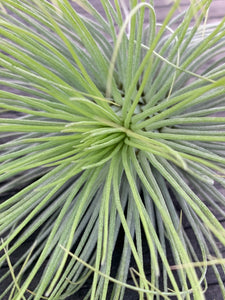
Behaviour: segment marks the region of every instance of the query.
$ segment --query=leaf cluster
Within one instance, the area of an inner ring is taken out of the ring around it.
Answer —
[[[207,288],[206,271],[211,268],[225,298],[223,259],[217,241],[225,247],[225,230],[219,220],[225,216],[225,195],[217,187],[224,188],[225,144],[225,61],[224,57],[225,39],[225,18],[218,24],[205,24],[204,19],[210,7],[211,0],[192,1],[188,9],[175,17],[180,1],[175,1],[163,23],[158,23],[153,1],[113,1],[100,0],[105,16],[100,15],[90,1],[82,0],[76,1],[88,15],[79,14],[68,0],[0,0],[0,152],[0,191],[3,196],[17,191],[0,203],[0,231],[2,237],[0,265],[8,264],[9,270],[0,280],[2,284],[9,275],[14,279],[0,297],[1,299],[10,294],[10,299],[64,299],[80,290],[91,277],[91,286],[84,299],[123,299],[127,287],[139,293],[139,299],[204,299],[204,293]],[[124,235],[116,271],[113,271],[113,259],[121,229]],[[26,244],[28,250],[15,262],[11,262],[11,256]],[[190,225],[192,232],[191,237],[185,229],[185,222]],[[133,285],[126,283],[130,273],[133,280]],[[218,269],[218,264],[222,265],[222,276]],[[30,242],[35,236],[35,243]]]

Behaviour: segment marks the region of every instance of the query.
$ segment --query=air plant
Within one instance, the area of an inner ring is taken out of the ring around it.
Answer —
[[[225,216],[225,197],[218,187],[224,188],[225,144],[225,108],[224,104],[225,86],[225,18],[218,24],[206,24],[205,19],[211,4],[210,0],[192,1],[187,11],[175,13],[179,7],[179,0],[173,3],[163,23],[158,23],[153,1],[116,1],[100,0],[104,13],[103,17],[89,1],[82,0],[76,1],[87,14],[78,13],[68,0],[1,0],[0,23],[0,152],[0,191],[5,200],[0,203],[1,266],[8,264],[9,269],[1,279],[2,285],[8,277],[13,279],[5,289],[0,300],[9,295],[9,299],[66,299],[69,295],[76,294],[88,280],[91,285],[84,299],[123,299],[127,288],[134,289],[140,299],[204,299],[207,288],[207,269],[212,268],[221,290],[221,295],[225,298],[223,259],[217,242],[225,247],[225,230],[219,220]],[[123,236],[116,271],[113,271],[113,258],[121,231]],[[13,261],[13,255],[23,246],[27,249],[17,261]],[[185,221],[192,228],[192,236],[188,235],[185,229]],[[127,283],[128,276],[133,277],[133,284]],[[218,271],[218,264],[222,265],[222,271]]]

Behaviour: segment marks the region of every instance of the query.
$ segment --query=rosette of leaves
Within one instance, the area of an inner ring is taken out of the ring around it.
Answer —
[[[223,268],[219,272],[218,265],[223,262],[218,243],[225,246],[225,231],[219,220],[225,216],[224,208],[225,197],[217,187],[224,188],[225,138],[224,96],[225,92],[225,18],[218,24],[206,25],[205,21],[211,0],[194,1],[186,11],[175,17],[179,2],[174,3],[163,23],[158,23],[153,2],[132,0],[127,2],[100,0],[105,16],[98,13],[89,1],[76,1],[88,15],[79,14],[67,0],[1,0],[0,25],[0,107],[1,111],[0,128],[1,149],[0,164],[1,195],[5,196],[0,205],[1,255],[0,262],[2,267],[8,265],[9,269],[1,279],[2,284],[10,278],[12,284],[6,285],[0,299],[10,295],[8,299],[63,299],[78,292],[88,279],[91,283],[84,299],[123,299],[127,287],[139,293],[139,299],[204,299],[204,293],[207,288],[206,273],[209,265],[221,289],[221,295],[225,296]],[[118,243],[119,232],[124,235],[119,251],[120,255],[116,263],[113,259]],[[18,260],[13,259],[13,255],[26,244],[26,250]],[[184,228],[185,221],[192,228],[192,236],[188,235]],[[131,273],[133,284],[126,283]]]

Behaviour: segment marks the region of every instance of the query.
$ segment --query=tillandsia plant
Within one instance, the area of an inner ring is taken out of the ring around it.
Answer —
[[[1,0],[0,23],[0,141],[0,175],[2,200],[0,205],[1,259],[1,268],[8,266],[8,271],[2,276],[0,285],[4,287],[0,299],[64,299],[71,295],[75,296],[86,282],[91,284],[83,299],[123,299],[127,288],[133,289],[139,299],[204,299],[207,288],[207,269],[211,269],[220,287],[221,298],[225,299],[223,260],[219,244],[225,247],[225,230],[219,220],[225,217],[225,197],[219,187],[224,188],[225,144],[225,56],[225,18],[218,24],[206,24],[206,17],[211,4],[209,0],[191,1],[190,7],[184,12],[179,11],[179,1],[175,1],[163,22],[158,23],[153,1],[116,1],[100,0],[105,14],[100,14],[90,1],[80,0],[75,2],[88,14],[79,14],[67,0]],[[121,232],[123,237],[116,262],[114,258]],[[16,260],[12,257],[22,248],[27,250]],[[185,222],[193,229],[191,236],[185,230]],[[127,282],[129,275],[133,280],[133,284]]]

